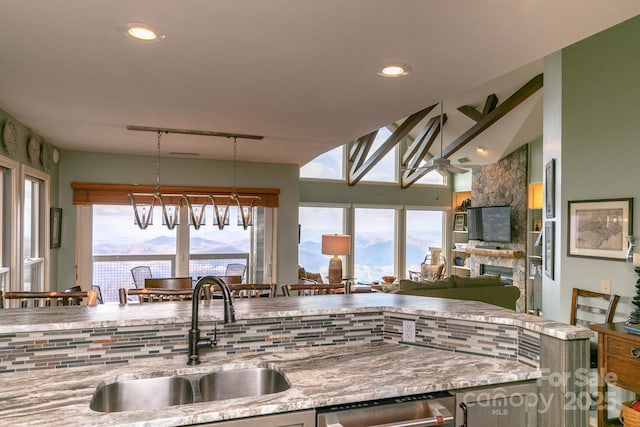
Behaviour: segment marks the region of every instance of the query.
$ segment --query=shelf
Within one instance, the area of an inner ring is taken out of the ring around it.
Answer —
[[[453,233],[468,234],[468,231],[454,230]]]
[[[456,248],[452,249],[452,253],[453,252],[465,253],[466,255],[466,249],[454,249]]]
[[[529,255],[528,258],[531,259],[538,260],[542,260],[542,256],[533,255]]]
[[[453,265],[450,267],[457,269],[463,270],[470,271],[470,268],[462,266],[459,266]]]
[[[467,248],[466,253],[469,254],[474,254],[484,256],[490,256],[506,258],[522,258],[524,254],[522,250],[497,249],[470,248]]]

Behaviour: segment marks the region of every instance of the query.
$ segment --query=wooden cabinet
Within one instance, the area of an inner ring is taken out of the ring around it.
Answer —
[[[315,427],[316,422],[315,415],[315,410],[308,410],[304,411],[292,412],[285,413],[233,420],[204,424],[196,424],[199,426],[232,427]]]
[[[452,203],[452,241],[451,250],[449,258],[450,270],[450,274],[462,276],[470,276],[469,260],[469,256],[466,252],[466,246],[468,242],[467,222],[466,211],[463,205],[464,201],[471,198],[471,191],[453,192]]]
[[[606,410],[607,385],[611,384],[640,395],[640,378],[637,374],[640,370],[640,335],[629,333],[624,328],[624,322],[594,325],[588,327],[598,333],[598,400],[600,404],[598,411],[598,426],[609,425]]]

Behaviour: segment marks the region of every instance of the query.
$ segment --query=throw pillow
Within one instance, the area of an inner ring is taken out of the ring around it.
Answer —
[[[417,282],[409,280],[400,280],[400,286],[399,286],[401,290],[408,290],[431,289],[437,289],[454,288],[454,283],[452,277],[447,278],[433,281]]]

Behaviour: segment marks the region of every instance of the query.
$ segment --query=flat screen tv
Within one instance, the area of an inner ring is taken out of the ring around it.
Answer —
[[[467,209],[468,239],[492,242],[511,242],[511,206],[490,206],[488,207],[471,207]]]

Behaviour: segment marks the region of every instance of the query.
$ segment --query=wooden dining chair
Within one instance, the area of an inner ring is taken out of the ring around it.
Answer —
[[[2,308],[11,305],[3,301],[8,300],[19,300],[18,308],[62,306],[80,305],[86,302],[86,305],[95,306],[98,298],[98,293],[95,289],[88,291],[21,291],[0,293],[2,302]]]
[[[144,288],[161,289],[193,289],[193,282],[191,277],[170,277],[168,278],[149,278],[145,279],[144,284]]]
[[[589,324],[606,323],[612,323],[620,296],[615,294],[609,294],[586,290],[573,287],[570,317],[570,325],[588,326]],[[590,367],[593,368],[597,367],[598,344],[592,341],[590,347]]]
[[[119,288],[119,302],[123,305],[128,303],[128,297],[137,295],[139,303],[152,303],[159,302],[182,301],[188,301],[192,300],[193,294],[193,290],[184,288],[180,289],[152,288],[142,288],[144,289],[133,288],[129,289],[125,288]],[[212,298],[210,286],[204,286],[202,294],[200,295],[201,299],[209,300]]]
[[[343,294],[350,293],[349,286],[343,283],[324,284],[320,283],[315,284],[309,283],[303,284],[285,284],[281,285],[282,291],[285,296],[291,296],[293,292],[297,292],[297,295],[310,295],[333,294]]]
[[[237,298],[244,298],[263,297],[265,296],[271,298],[276,296],[277,290],[277,284],[243,284],[228,284],[228,286],[231,291],[233,296]]]

